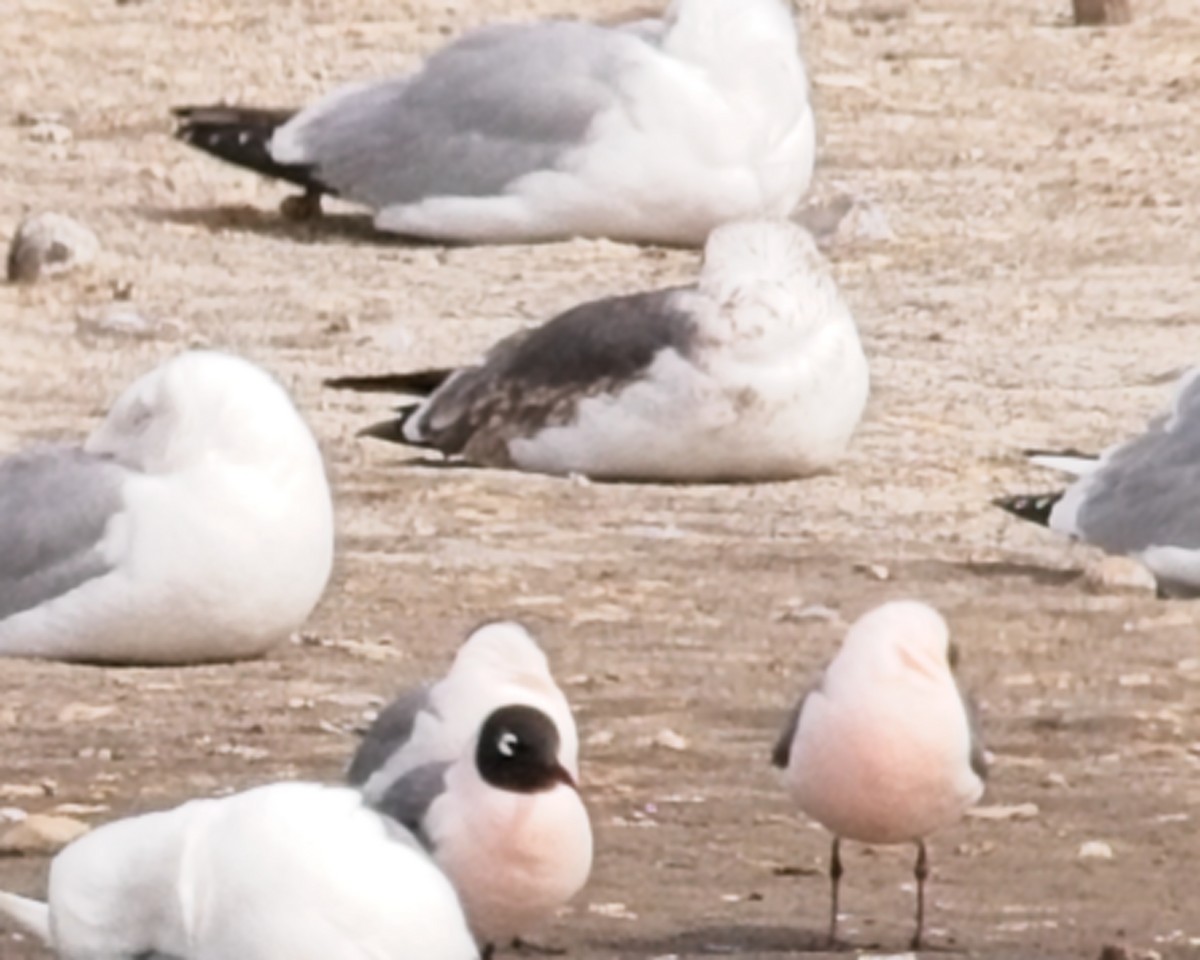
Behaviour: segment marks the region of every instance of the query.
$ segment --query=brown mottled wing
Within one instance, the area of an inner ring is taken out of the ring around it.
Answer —
[[[458,371],[414,413],[416,440],[452,456],[467,453],[470,460],[500,466],[507,465],[507,441],[515,437],[532,435],[544,427],[569,423],[581,399],[618,390],[642,377],[661,352],[671,349],[689,357],[694,336],[694,323],[682,303],[680,287],[590,302],[576,307],[535,328],[517,333],[499,342],[478,365]]]

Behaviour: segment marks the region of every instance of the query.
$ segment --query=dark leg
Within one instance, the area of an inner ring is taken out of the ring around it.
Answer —
[[[307,221],[319,218],[322,212],[321,201],[322,191],[308,188],[302,196],[295,195],[285,198],[280,205],[281,212],[285,219],[296,221]]]
[[[839,908],[839,883],[843,873],[843,868],[840,856],[840,839],[836,835],[833,839],[830,858],[829,873],[831,884],[831,906],[828,941],[831,947],[836,944],[837,927]]]
[[[480,952],[481,960],[493,960],[495,952],[495,945],[492,943],[485,943]]]
[[[925,882],[929,874],[928,858],[925,844],[922,840],[917,842],[918,855],[914,870],[917,887],[916,928],[911,943],[911,948],[916,951],[921,947],[924,919],[924,890]]]

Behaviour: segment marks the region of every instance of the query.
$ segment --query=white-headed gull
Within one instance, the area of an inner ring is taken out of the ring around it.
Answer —
[[[773,763],[782,769],[785,786],[801,809],[833,834],[830,863],[831,897],[829,940],[836,941],[842,838],[870,844],[916,844],[918,852],[916,863],[917,903],[913,950],[921,946],[924,918],[924,886],[929,871],[925,837],[957,820],[983,793],[986,767],[983,749],[975,733],[972,715],[952,673],[952,649],[945,620],[932,608],[917,601],[895,601],[868,612],[851,626],[835,658],[795,707],[773,752]]]
[[[252,363],[223,353],[198,350],[177,355],[130,385],[81,447],[49,447],[11,455],[0,464],[0,655],[115,663],[178,664],[256,657],[301,625],[320,599],[331,572],[333,549],[332,503],[322,457],[313,436],[279,383]]]
[[[414,73],[343,87],[300,112],[222,106],[177,108],[179,138],[222,159],[306,188],[305,210],[319,209],[320,194],[331,194],[370,207],[377,229],[430,239],[484,243],[541,241],[581,236],[698,246],[718,223],[744,216],[789,216],[813,175],[815,139],[808,84],[790,4],[779,0],[674,0],[661,19],[610,26],[566,20],[488,26],[469,33],[434,54]]]
[[[780,480],[828,469],[842,455],[863,412],[869,389],[868,367],[854,321],[809,234],[787,221],[740,221],[717,228],[707,241],[703,266],[695,284],[584,303],[543,324],[502,339],[477,364],[452,371],[337,378],[330,385],[352,389],[429,394],[365,433],[398,443],[431,448],[469,464],[611,480],[691,482]]]

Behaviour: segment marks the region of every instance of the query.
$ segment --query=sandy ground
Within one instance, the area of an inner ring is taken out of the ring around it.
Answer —
[[[462,360],[503,333],[589,297],[688,279],[697,255],[582,241],[527,249],[446,249],[373,240],[358,216],[295,226],[276,215],[284,190],[220,165],[170,140],[169,106],[220,99],[295,104],[337,83],[400,68],[468,26],[503,17],[624,14],[627,2],[367,0],[135,2],[8,0],[0,25],[0,236],[28,212],[50,208],[80,216],[100,234],[105,250],[92,270],[31,288],[0,287],[0,449],[83,434],[126,381],[190,342],[230,347],[270,367],[291,387],[322,441],[335,482],[340,530],[336,577],[304,636],[254,665],[126,672],[10,661],[0,666],[0,804],[47,812],[67,803],[90,823],[282,777],[337,778],[375,698],[443,669],[465,630],[484,617],[517,615],[538,631],[578,711],[599,856],[590,886],[541,939],[568,947],[572,958],[767,955],[817,949],[826,914],[826,836],[791,810],[766,762],[785,709],[860,611],[888,597],[919,596],[944,609],[963,648],[995,761],[987,805],[1035,804],[1033,817],[970,820],[934,839],[930,941],[941,951],[991,957],[1097,957],[1106,943],[1182,957],[1200,941],[1194,880],[1200,788],[1200,666],[1193,607],[1138,593],[1089,590],[1080,573],[1095,556],[989,508],[989,497],[1052,484],[1014,453],[1027,445],[1100,446],[1138,426],[1167,396],[1162,379],[1196,358],[1199,344],[1200,19],[1191,0],[1133,0],[1135,23],[1105,32],[1066,27],[1066,2],[829,0],[802,10],[820,120],[819,190],[865,197],[892,227],[890,241],[844,234],[830,252],[872,358],[875,393],[843,469],[806,482],[742,488],[601,486],[499,473],[411,468],[402,451],[352,437],[383,410],[379,400],[323,392],[322,376]],[[843,933],[858,947],[901,952],[911,930],[911,851],[849,848]],[[162,330],[142,340],[80,328],[119,292]],[[42,891],[45,860],[0,859],[0,888]],[[21,115],[57,114],[71,139],[49,143]],[[3,931],[0,958],[34,960],[45,951]],[[1108,843],[1112,859],[1081,859],[1087,841]]]

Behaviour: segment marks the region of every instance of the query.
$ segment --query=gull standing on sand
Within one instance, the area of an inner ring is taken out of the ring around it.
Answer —
[[[304,622],[322,595],[332,566],[333,524],[331,496],[319,447],[284,389],[264,371],[243,359],[216,352],[193,350],[170,359],[129,386],[81,447],[49,447],[16,454],[0,461],[0,655],[110,663],[181,664],[257,657]]]
[[[842,455],[862,414],[869,390],[868,368],[855,323],[809,234],[787,221],[743,221],[720,226],[709,238],[696,284],[583,303],[540,326],[503,338],[475,365],[461,369],[334,379],[331,386],[370,391],[428,393],[428,398],[400,408],[400,416],[363,432],[393,442],[431,448],[466,463],[560,475],[581,474],[595,479],[676,482],[761,481],[795,478],[827,469]]]
[[[409,832],[398,823],[364,806],[358,791],[306,783],[282,783],[222,798],[195,800],[174,809],[109,823],[71,844],[51,862],[48,903],[0,892],[0,912],[41,938],[63,960],[106,960],[110,958],[165,958],[195,960],[377,960],[384,957],[429,960],[475,960],[479,955],[453,888]]]
[[[373,209],[378,230],[435,240],[487,243],[549,241],[577,236],[696,246],[721,222],[746,216],[789,216],[808,187],[814,163],[814,123],[793,14],[785,0],[674,0],[661,18],[610,26],[566,20],[488,26],[469,33],[438,52],[414,73],[342,88],[300,112],[222,106],[177,108],[179,139],[227,161],[305,188],[304,211],[319,210],[320,195],[331,194]]]
[[[509,621],[480,626],[463,644],[445,678],[402,695],[379,715],[351,763],[348,780],[361,788],[368,804],[394,817],[419,836],[458,890],[470,927],[486,951],[522,935],[551,916],[583,887],[591,868],[592,840],[589,818],[578,793],[578,736],[568,703],[551,676],[545,655],[523,627]],[[479,752],[494,743],[499,745],[490,758]]]
[[[842,839],[881,845],[913,843],[919,850],[914,871],[917,883],[916,927],[910,946],[920,948],[924,922],[924,885],[929,872],[925,837],[959,819],[983,794],[986,771],[985,755],[974,729],[973,716],[956,683],[952,669],[953,652],[946,623],[936,610],[915,600],[887,603],[865,614],[850,628],[837,655],[794,709],[775,748],[771,761],[783,771],[784,784],[801,809],[833,834],[830,862],[831,896],[829,943],[836,943]]]
[[[1070,451],[1059,453],[1029,451],[1032,462],[1079,477],[1071,486],[1053,493],[1002,497],[993,502],[1008,512],[1100,548],[1109,553],[1134,557],[1155,576],[1160,597],[1190,598],[1200,597],[1200,368],[1192,368],[1178,381],[1169,411],[1152,419],[1144,432],[1095,456]]]

